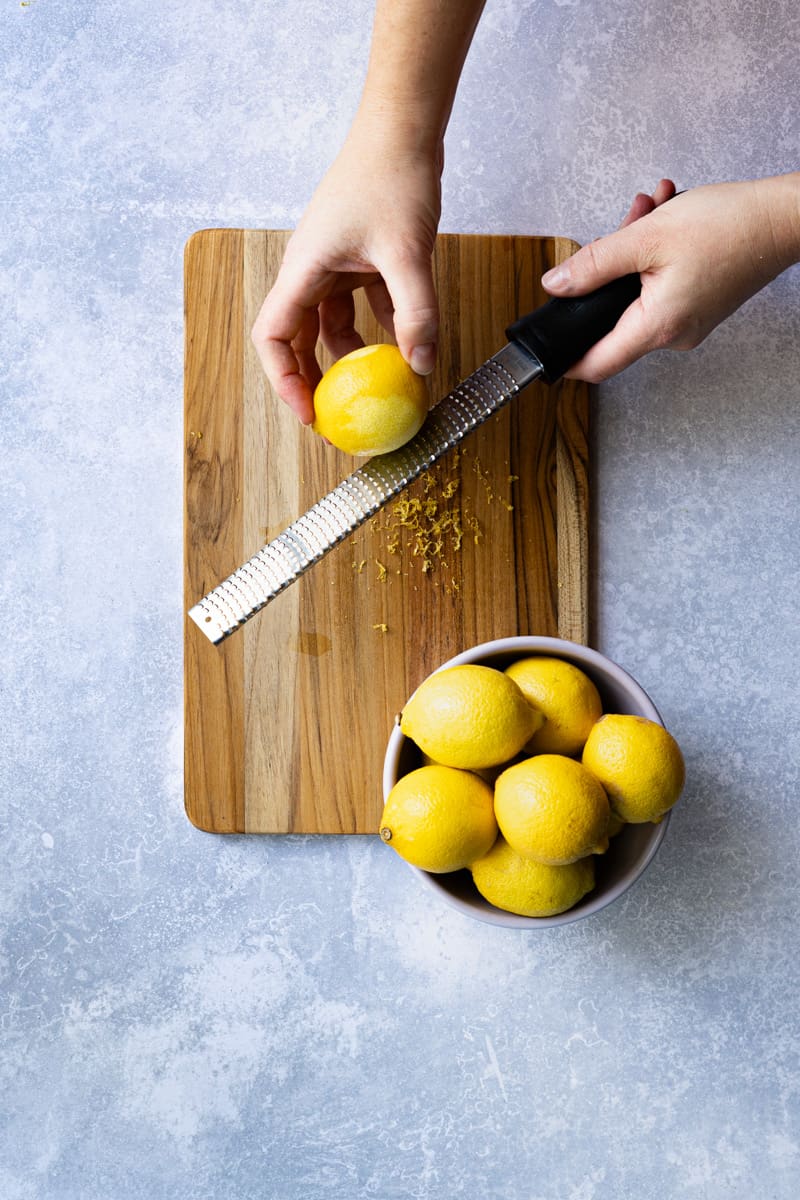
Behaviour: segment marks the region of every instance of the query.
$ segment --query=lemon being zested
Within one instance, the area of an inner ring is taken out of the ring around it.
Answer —
[[[501,774],[495,785],[495,814],[501,832],[512,848],[522,855],[550,865],[567,864],[593,853],[602,853],[608,848],[609,804],[603,788],[595,777],[577,761],[562,755],[538,755],[513,765]]]
[[[415,373],[396,346],[387,343],[360,348],[342,357],[325,372],[314,393],[315,417],[312,428],[342,451],[357,456],[372,456],[399,448],[418,432],[428,412],[429,396],[425,380]]]
[[[594,886],[594,859],[590,856],[566,865],[549,865],[521,856],[500,836],[485,856],[473,863],[471,869],[474,882],[481,895],[493,905],[503,910],[531,917],[547,917],[572,909]]]
[[[525,749],[530,754],[549,753],[576,755],[580,753],[592,727],[602,714],[602,703],[598,690],[590,678],[576,666],[564,660],[547,656],[535,656],[516,661],[507,668],[506,672],[519,686],[529,701],[543,713],[544,721]]]
[[[644,717],[627,714],[607,714],[598,721],[589,735],[582,756],[583,764],[600,782],[606,791],[613,810],[623,821],[631,823],[659,822],[678,800],[685,782],[685,764],[679,747],[673,736],[659,724]]]
[[[436,672],[422,682],[401,713],[401,731],[419,746],[422,751],[437,763],[468,769],[488,768],[511,760],[527,742],[541,718],[527,701],[518,686],[504,673],[493,668],[475,664],[462,664]]]
[[[493,810],[493,794],[490,786],[473,773],[444,766],[429,765],[419,768],[400,778],[389,793],[381,819],[380,837],[408,862],[427,871],[438,873],[462,869],[484,855],[494,842],[498,832]]]

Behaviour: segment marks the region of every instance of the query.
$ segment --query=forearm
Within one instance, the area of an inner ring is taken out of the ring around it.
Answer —
[[[411,149],[425,153],[436,153],[441,146],[462,70],[485,0],[377,0],[369,65],[356,124],[388,131]]]

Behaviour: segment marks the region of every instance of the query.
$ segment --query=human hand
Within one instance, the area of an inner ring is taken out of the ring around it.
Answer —
[[[564,297],[582,295],[616,278],[636,271],[642,278],[641,296],[623,314],[615,328],[570,369],[567,376],[597,383],[611,377],[650,351],[662,348],[685,350],[694,348],[720,323],[749,298],[800,257],[800,175],[749,182],[727,183],[697,188],[664,201],[667,181],[663,181],[652,197],[637,197],[619,231],[588,245],[543,278],[543,285],[552,295]]]
[[[393,338],[412,367],[421,374],[429,374],[434,368],[439,312],[430,263],[440,214],[442,153],[423,150],[404,142],[401,137],[356,121],[339,156],[319,186],[288,246],[278,275],[254,325],[251,336],[273,388],[305,424],[313,420],[313,392],[322,374],[315,353],[318,337],[336,358],[364,345],[354,325],[354,290],[363,287],[375,317]]]
[[[640,192],[636,194],[629,210],[619,227],[621,230],[642,217],[647,215],[676,194],[675,184],[670,179],[662,178],[653,193],[649,194]]]

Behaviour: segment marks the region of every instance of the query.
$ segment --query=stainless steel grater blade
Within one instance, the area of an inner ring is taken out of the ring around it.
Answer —
[[[353,532],[461,440],[500,409],[524,387],[544,372],[536,355],[512,342],[482,365],[432,409],[419,433],[401,449],[370,459],[190,609],[188,614],[213,644],[218,644],[241,626],[349,534]]]

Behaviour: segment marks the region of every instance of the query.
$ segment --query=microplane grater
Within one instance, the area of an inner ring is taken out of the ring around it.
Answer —
[[[541,372],[541,366],[511,343],[475,371],[432,409],[418,434],[398,450],[371,458],[191,608],[188,613],[214,644],[230,635],[328,552],[410,484],[467,435],[504,406],[523,387]]]
[[[218,644],[242,626],[329,551],[383,507],[445,454],[538,377],[552,384],[615,324],[622,313],[640,292],[639,275],[624,277],[586,296],[568,300],[552,300],[513,324],[507,332],[510,342],[452,390],[445,398],[432,408],[418,434],[398,450],[371,458],[188,610],[188,614],[212,643]]]

